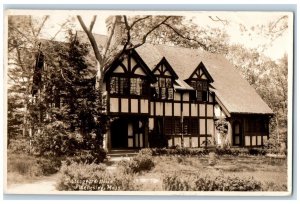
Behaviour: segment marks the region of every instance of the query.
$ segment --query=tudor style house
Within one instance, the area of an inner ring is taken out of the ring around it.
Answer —
[[[196,49],[162,45],[145,44],[135,49],[127,52],[122,56],[114,61],[105,71],[103,89],[106,105],[106,114],[115,118],[105,136],[104,145],[107,149],[158,147],[170,147],[180,145],[183,140],[184,147],[204,147],[208,145],[219,144],[220,136],[215,126],[215,121],[222,118],[228,121],[228,138],[231,146],[244,147],[262,146],[264,142],[269,136],[269,119],[274,113],[249,84],[223,56]],[[106,36],[100,35],[95,35],[98,44],[103,45],[106,40]],[[82,42],[87,42],[85,34],[81,33]],[[121,33],[116,33],[116,36],[121,36]],[[122,33],[120,29],[115,30]]]

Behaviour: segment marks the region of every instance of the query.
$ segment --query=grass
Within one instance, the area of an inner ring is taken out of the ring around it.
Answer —
[[[13,184],[16,184],[31,183],[40,179],[45,176],[48,176],[53,174],[56,173],[57,169],[58,169],[60,164],[53,160],[46,159],[41,157],[37,157],[32,155],[16,153],[9,153],[7,157],[7,185],[9,186]]]
[[[153,157],[155,166],[152,170],[144,173],[139,177],[148,178],[159,178],[161,181],[165,174],[179,173],[179,175],[197,174],[201,173],[210,175],[217,176],[221,174],[225,176],[237,176],[241,178],[247,178],[252,177],[256,180],[262,182],[265,190],[282,191],[287,191],[287,163],[286,159],[269,158],[262,156],[241,156],[237,157],[224,155],[217,158],[215,167],[208,164],[208,157],[173,156],[163,156]],[[142,190],[152,190],[154,185],[155,184],[141,185]],[[160,185],[156,183],[155,186]],[[160,189],[162,188],[158,187],[156,188]]]
[[[228,176],[237,176],[241,178],[247,178],[251,177],[255,180],[262,182],[265,190],[268,191],[287,191],[287,159],[270,158],[262,156],[234,156],[224,155],[216,157],[216,163],[213,167],[209,165],[209,156],[203,156],[199,157],[195,156],[152,156],[151,159],[154,163],[154,167],[150,170],[132,174],[134,179],[135,189],[142,191],[163,191],[162,182],[165,175],[176,173],[183,176],[199,174],[215,176],[221,175]],[[40,176],[40,171],[36,166],[36,158],[32,156],[9,155],[8,160],[7,184],[10,185],[15,183],[19,184],[26,183],[31,183],[41,178]],[[114,165],[114,163],[108,162],[105,165],[106,167]],[[115,171],[119,171],[117,165]],[[112,171],[107,169],[110,173]]]

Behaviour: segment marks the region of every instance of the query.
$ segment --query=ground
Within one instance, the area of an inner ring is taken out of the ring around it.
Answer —
[[[226,156],[217,156],[216,161],[214,165],[209,165],[209,156],[203,156],[199,157],[191,156],[157,156],[153,157],[155,165],[150,171],[140,173],[135,175],[135,181],[139,188],[139,190],[148,191],[162,191],[162,179],[165,174],[177,172],[181,175],[195,174],[212,175],[237,176],[243,178],[253,177],[253,179],[260,181],[266,185],[272,190],[286,191],[287,181],[287,160],[285,159],[271,158],[263,156]],[[56,180],[59,174],[55,174],[49,177],[44,177],[22,181],[24,183],[13,183],[17,181],[9,178],[12,177],[8,174],[8,193],[52,193],[56,191],[55,188]],[[118,169],[117,163],[121,160],[126,160],[131,159],[128,157],[115,157],[110,159],[106,163],[108,171],[112,172]]]

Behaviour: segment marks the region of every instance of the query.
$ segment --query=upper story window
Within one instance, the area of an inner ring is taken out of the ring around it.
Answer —
[[[208,82],[205,80],[194,80],[196,81],[191,81],[190,84],[194,89],[195,90],[194,95],[194,97],[191,97],[198,101],[208,101]]]
[[[174,97],[174,93],[172,79],[169,77],[157,77],[157,81],[154,85],[155,89],[155,98],[164,99],[172,100]]]
[[[148,90],[146,81],[142,78],[138,77],[134,77],[128,78],[129,77],[112,76],[110,80],[110,94],[123,95],[147,95],[147,90]]]

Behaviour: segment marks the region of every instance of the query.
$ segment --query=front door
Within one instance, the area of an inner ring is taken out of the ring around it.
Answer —
[[[242,133],[241,129],[241,125],[240,122],[237,121],[233,123],[233,132],[232,130],[233,136],[233,145],[236,146],[241,146],[242,143],[241,138],[242,140],[241,134],[242,136],[241,131]]]
[[[130,118],[122,118],[118,119],[112,123],[111,128],[111,147],[114,148],[141,148],[145,147],[145,127],[146,123],[144,119],[140,118],[132,118],[128,117]]]
[[[123,119],[120,118],[112,122],[111,127],[111,147],[114,148],[126,148],[128,147],[127,140],[127,129],[128,127],[127,120]]]

